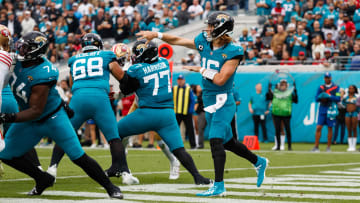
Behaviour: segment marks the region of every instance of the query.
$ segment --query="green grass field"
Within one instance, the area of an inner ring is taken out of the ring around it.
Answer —
[[[333,152],[310,153],[313,144],[293,144],[294,151],[274,152],[270,150],[273,144],[260,144],[261,150],[255,152],[270,159],[270,166],[267,171],[267,176],[261,188],[256,188],[256,174],[252,165],[245,160],[227,152],[227,156],[225,176],[225,183],[227,190],[227,197],[205,198],[196,197],[195,193],[207,189],[207,187],[194,185],[192,178],[188,172],[181,168],[181,177],[177,180],[169,181],[169,163],[160,150],[136,150],[130,149],[128,153],[128,162],[133,174],[139,178],[141,184],[136,186],[126,186],[121,184],[121,178],[111,178],[111,180],[123,190],[126,201],[155,202],[253,202],[287,201],[285,202],[360,202],[360,169],[359,152],[350,153],[346,152],[347,145],[336,145],[332,147]],[[66,157],[60,164],[58,171],[58,177],[55,185],[44,192],[42,196],[30,198],[24,194],[32,189],[34,182],[27,176],[5,165],[5,173],[0,180],[0,202],[45,202],[51,200],[59,200],[55,202],[70,202],[74,200],[84,200],[81,202],[111,202],[116,200],[109,200],[103,189],[92,180]],[[206,143],[207,149],[201,150],[189,150],[198,168],[204,176],[214,178],[213,165],[210,151]],[[85,148],[86,152],[98,161],[104,169],[110,166],[111,160],[109,150]],[[36,148],[42,165],[45,170],[50,162],[51,148]],[[320,149],[325,152],[326,146],[321,144]]]

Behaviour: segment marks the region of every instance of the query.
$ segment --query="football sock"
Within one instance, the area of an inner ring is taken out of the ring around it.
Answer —
[[[257,156],[253,153],[243,144],[237,140],[233,139],[230,140],[230,141],[225,144],[224,143],[224,148],[246,159],[252,163],[252,164],[256,164],[257,162]]]
[[[225,150],[223,144],[223,139],[217,138],[212,138],[214,139],[210,139],[210,143],[212,156],[214,164],[215,174],[215,182],[219,182],[223,181],[223,176],[226,158],[226,155]]]
[[[279,147],[284,148],[285,146],[285,135],[281,135],[281,146]]]
[[[126,172],[130,173],[127,163],[125,151],[125,148],[122,142],[119,138],[117,138],[110,141],[109,140],[110,149],[112,157],[112,165],[110,168],[117,170],[119,170],[122,172]]]
[[[197,169],[191,156],[185,151],[184,147],[173,150],[173,153],[175,156],[181,163],[191,174],[194,178],[196,178],[200,175]]]
[[[84,170],[87,174],[90,177],[97,182],[107,190],[107,191],[112,189],[114,185],[112,184],[110,180],[106,175],[98,163],[86,154],[75,160],[73,160],[73,162]]]
[[[54,147],[52,155],[51,160],[50,166],[52,166],[56,164],[57,167],[58,165],[65,153],[61,147],[59,145],[55,144],[55,147]]]
[[[28,175],[33,178],[37,183],[45,175],[43,171],[39,169],[36,165],[33,164],[33,162],[23,156],[22,157],[16,158],[9,160],[2,159],[3,162],[8,165],[14,168],[19,171],[20,171]]]
[[[170,151],[167,145],[161,140],[157,142],[159,143],[158,144],[162,151],[164,153],[171,163],[175,161],[175,157],[174,156]]]
[[[37,152],[36,152],[35,148],[33,148],[25,154],[24,157],[26,159],[32,163],[36,166],[41,166],[40,162],[38,158]]]

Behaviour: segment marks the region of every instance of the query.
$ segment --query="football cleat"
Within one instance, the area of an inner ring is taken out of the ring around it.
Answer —
[[[169,179],[171,180],[175,180],[179,178],[180,174],[180,164],[178,160],[176,158],[170,165],[170,172]]]
[[[265,172],[268,166],[268,161],[269,163],[268,159],[258,156],[258,159],[256,164],[254,165],[257,173],[257,187],[260,187],[262,184],[265,177]]]
[[[106,176],[111,177],[120,177],[121,175],[121,171],[119,170],[115,170],[110,167],[109,169],[105,170],[105,172]]]
[[[121,192],[120,188],[115,186],[111,189],[112,190],[107,191],[109,195],[110,198],[118,199],[122,199],[124,198],[122,193]]]
[[[131,173],[126,172],[122,172],[121,174],[122,178],[122,183],[128,185],[140,184],[139,183],[139,182],[138,178],[134,177]]]
[[[38,181],[36,181],[36,186],[29,192],[28,193],[29,196],[40,195],[41,195],[46,188],[50,187],[54,184],[55,180],[55,178],[53,176],[46,172],[44,172],[44,177],[42,177],[42,179]]]
[[[213,186],[211,187],[206,191],[201,193],[197,193],[196,196],[201,196],[205,197],[210,196],[226,196],[226,190],[224,186],[224,181],[220,181],[222,182],[215,182]]]

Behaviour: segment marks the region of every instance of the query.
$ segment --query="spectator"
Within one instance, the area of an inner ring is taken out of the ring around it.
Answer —
[[[340,144],[343,144],[345,133],[345,121],[346,107],[341,103],[343,102],[338,102],[338,111],[339,113],[336,118],[335,130],[333,139],[332,144],[338,144],[337,139],[339,131],[339,127],[340,129]],[[342,88],[340,88],[341,100],[343,99],[345,94],[345,90]]]
[[[260,16],[267,16],[271,14],[271,0],[256,0],[256,8],[257,6],[256,14]]]
[[[203,18],[201,19],[207,19],[207,18],[211,12],[212,10],[211,6],[211,2],[210,1],[206,1],[205,6],[205,8],[203,13],[201,17]]]
[[[49,20],[52,21],[56,21],[58,18],[59,16],[60,18],[61,14],[60,10],[56,9],[56,3],[54,2],[48,3],[51,4],[47,7],[46,12],[49,17]]]
[[[179,23],[177,17],[176,18],[173,14],[173,11],[171,10],[169,10],[169,15],[165,20],[165,24],[164,24],[167,29],[173,29],[177,27],[178,27]]]
[[[99,33],[102,38],[105,39],[112,38],[114,36],[113,33],[113,24],[111,16],[110,16],[109,12],[106,12],[105,15],[104,20],[101,24],[102,28],[100,33]],[[127,20],[130,20],[126,18],[125,17],[124,22],[129,28],[130,30],[130,25],[129,21]]]
[[[315,58],[315,53],[318,52],[320,53],[320,59],[324,58],[325,44],[324,46],[323,41],[320,35],[317,35],[314,40],[313,43],[312,48],[311,46],[312,53],[312,57],[315,61],[316,56]]]
[[[161,16],[157,14],[156,13],[154,20],[154,22],[151,22],[148,26],[148,30],[156,32],[164,32],[164,25],[160,23],[160,20]]]
[[[345,32],[348,37],[353,38],[356,36],[356,29],[354,23],[352,21],[351,22],[347,13],[343,13],[343,17],[345,29]]]
[[[174,109],[176,114],[176,118],[179,125],[179,127],[182,122],[184,122],[186,130],[185,129],[185,134],[189,137],[190,145],[191,149],[195,149],[196,145],[194,131],[192,116],[194,110],[195,98],[192,91],[191,90],[190,86],[186,84],[185,79],[183,75],[179,75],[177,79],[177,85],[173,86],[174,102]]]
[[[122,9],[125,11],[126,16],[129,20],[133,20],[132,19],[134,16],[134,6],[133,8],[130,4],[130,1],[128,0],[124,0],[124,5]]]
[[[193,0],[193,4],[187,8],[189,9],[187,10],[190,15],[190,19],[193,20],[200,20],[203,13],[203,7],[199,4],[199,0]]]
[[[268,103],[265,96],[262,92],[262,87],[261,83],[258,83],[255,87],[256,92],[250,98],[250,100],[248,106],[249,110],[252,115],[252,117],[254,125],[254,133],[258,138],[259,136],[259,123],[261,126],[262,131],[263,137],[262,141],[267,143],[268,139],[267,137],[266,122],[266,117],[269,113],[268,107],[269,107]]]
[[[297,31],[297,32],[293,37],[293,38],[290,42],[290,46],[293,47],[292,53],[292,57],[296,60],[298,57],[299,52],[302,51],[306,54],[306,47],[308,43],[308,37],[304,34],[303,33],[303,29],[304,29],[302,25],[299,25]]]
[[[56,47],[58,51],[63,51],[65,47],[66,42],[67,44],[67,39],[68,27],[64,18],[63,17],[59,17],[56,23],[57,25],[55,28],[55,41]]]
[[[55,34],[52,27],[52,24],[49,20],[46,24],[46,29],[44,33],[49,41],[51,43],[55,43]]]
[[[282,25],[278,25],[277,28],[277,35],[276,33],[272,39],[271,44],[271,49],[275,52],[276,49],[278,45],[280,45],[282,49],[283,44],[284,45],[287,35],[288,34],[284,31],[284,27]]]
[[[70,10],[66,12],[65,20],[67,25],[68,25],[69,33],[75,33],[78,27],[79,27],[79,23],[78,19],[74,16],[74,10]]]
[[[19,21],[17,20],[12,12],[7,12],[8,20],[3,24],[8,27],[9,30],[11,35],[15,42],[17,41],[17,40],[20,36],[22,29],[22,27]]]
[[[78,2],[77,4],[76,2],[72,4],[72,9],[71,7],[72,11],[73,9],[74,15],[79,21],[83,16],[82,13],[78,11]]]
[[[83,16],[88,15],[92,15],[92,11],[94,8],[92,4],[88,3],[88,0],[82,0],[82,2],[79,6],[78,9],[78,13],[79,11],[82,15]]]
[[[188,57],[186,58],[182,58],[181,60],[183,65],[190,66],[199,66],[200,64],[200,60],[199,56],[196,56],[194,51],[193,50],[189,50],[187,53]]]
[[[247,28],[243,28],[242,33],[242,34],[239,39],[240,44],[241,43],[243,42],[247,45],[248,40],[250,39],[248,38],[253,38],[249,35],[248,34],[248,30]]]
[[[135,10],[136,8],[139,12],[142,18],[142,19],[146,19],[146,18],[148,14],[149,5],[148,4],[146,0],[140,0],[140,2],[135,6]]]
[[[125,19],[122,17],[118,17],[117,20],[115,32],[115,40],[116,42],[120,42],[125,39],[129,37],[130,33],[130,27],[127,25],[125,25]]]
[[[231,15],[236,16],[238,15],[239,5],[241,1],[244,2],[249,0],[227,0],[227,10]],[[248,5],[247,6],[248,8]]]
[[[179,26],[185,25],[189,23],[190,15],[188,11],[187,10],[187,5],[184,1],[182,4],[181,2],[181,10],[177,12],[176,17],[177,17],[179,22]]]
[[[294,64],[294,59],[290,57],[289,52],[285,51],[283,51],[283,55],[282,53],[283,59],[281,61],[280,65],[294,65],[295,63]],[[299,55],[299,60],[300,58],[300,53]]]
[[[280,133],[281,123],[283,123],[286,131],[287,140],[288,144],[288,150],[290,151],[292,150],[291,141],[291,133],[290,122],[292,111],[292,103],[298,103],[298,97],[296,88],[295,83],[293,88],[289,88],[289,84],[286,79],[282,79],[275,87],[274,91],[272,91],[272,86],[270,82],[269,89],[266,95],[267,100],[271,101],[272,105],[272,113],[275,126],[277,147],[276,150],[284,150],[285,139],[280,139]]]
[[[30,11],[25,11],[24,13],[24,17],[22,21],[21,22],[22,32],[21,30],[21,35],[24,35],[31,31],[33,31],[34,28],[36,24],[35,20],[31,17],[31,15]]]
[[[326,72],[324,76],[325,84],[320,86],[317,91],[315,98],[317,102],[320,102],[319,112],[317,124],[316,128],[315,141],[315,145],[311,152],[319,152],[319,142],[321,135],[322,126],[327,125],[328,129],[328,134],[327,151],[330,152],[331,141],[332,139],[333,129],[332,129],[335,124],[336,120],[336,112],[334,113],[336,107],[336,103],[340,101],[340,96],[339,87],[331,81],[331,73]]]
[[[155,14],[155,10],[153,8],[149,8],[148,11],[148,15],[145,19],[144,22],[145,22],[147,26],[152,22],[153,22]]]
[[[252,50],[248,52],[248,58],[246,60],[245,64],[248,65],[257,65],[257,58],[253,50]]]
[[[278,44],[277,46],[276,44],[276,47],[274,51],[274,57],[277,58],[275,59],[279,61],[282,60],[283,56],[282,53],[283,55],[283,49],[282,45]]]
[[[272,16],[277,19],[278,16],[285,16],[285,10],[282,6],[281,3],[282,5],[282,0],[276,0],[275,3],[276,1],[276,5],[273,9],[272,7],[271,14]]]
[[[357,87],[354,85],[350,85],[348,88],[347,96],[342,100],[342,104],[345,106],[346,110],[345,119],[345,123],[347,128],[348,134],[348,143],[349,147],[346,151],[356,151],[357,136],[358,118],[358,109],[356,105],[357,100],[356,95],[358,92]]]
[[[283,9],[284,7],[285,12],[285,16],[284,21],[285,23],[289,23],[290,22],[290,18],[293,13],[295,6],[296,2],[293,0],[285,0],[282,4]]]

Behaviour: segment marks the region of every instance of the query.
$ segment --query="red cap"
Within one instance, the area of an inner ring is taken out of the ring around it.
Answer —
[[[304,56],[306,54],[302,51],[300,51],[299,54],[299,56]]]

